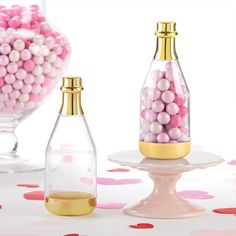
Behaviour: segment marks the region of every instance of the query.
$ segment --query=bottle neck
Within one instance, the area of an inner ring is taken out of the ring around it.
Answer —
[[[157,44],[156,51],[154,57],[155,60],[174,60],[178,59],[178,58],[175,47],[175,38],[173,37],[158,37],[157,40]]]
[[[72,93],[63,92],[62,97],[62,105],[59,113],[63,115],[73,116],[74,115],[82,115],[84,114],[83,111],[81,104],[81,94],[80,92],[76,92]]]

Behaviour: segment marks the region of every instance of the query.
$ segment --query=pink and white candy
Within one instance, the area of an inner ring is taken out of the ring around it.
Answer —
[[[152,71],[150,74],[152,81],[152,85],[145,87],[142,91],[142,103],[143,109],[141,113],[141,118],[143,119],[140,137],[144,142],[159,143],[174,143],[183,142],[187,140],[189,135],[188,126],[189,126],[188,119],[189,111],[186,103],[187,101],[187,88],[182,82],[181,84],[181,79],[175,79],[173,71],[173,66],[171,62],[166,63],[166,71],[156,70]]]
[[[0,7],[0,88],[0,112],[18,112],[27,109],[34,109],[38,104],[54,87],[56,79],[62,75],[62,71],[67,57],[70,53],[70,48],[66,39],[59,33],[55,31],[47,24],[45,19],[42,15],[38,5],[33,5],[28,8],[18,5],[14,5],[8,8],[3,6]],[[151,103],[146,107],[151,109]]]

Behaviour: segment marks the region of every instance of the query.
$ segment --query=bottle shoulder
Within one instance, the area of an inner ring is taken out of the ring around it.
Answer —
[[[65,115],[58,115],[57,119],[50,138],[47,146],[47,150],[50,149],[59,150],[63,147],[70,147],[79,151],[91,151],[95,150],[95,146],[88,126],[85,118],[84,115],[69,116]]]

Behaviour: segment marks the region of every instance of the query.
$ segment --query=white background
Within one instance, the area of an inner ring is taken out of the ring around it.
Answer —
[[[66,74],[82,76],[84,85],[83,100],[83,108],[97,147],[99,158],[106,159],[106,155],[114,151],[138,147],[139,125],[139,93],[155,51],[156,39],[154,33],[156,29],[156,22],[163,20],[173,20],[177,22],[177,30],[179,34],[176,40],[178,56],[191,94],[191,126],[193,143],[201,144],[208,149],[216,151],[221,150],[231,153],[235,153],[236,134],[236,30],[236,1],[232,0],[201,0],[197,1],[181,0],[119,0],[62,0],[58,1],[46,0],[46,10],[49,21],[65,34],[70,39],[73,52],[70,65]],[[54,124],[61,104],[61,95],[59,89],[36,112],[19,125],[17,131],[20,141],[20,148],[28,157],[43,160],[45,147]]]

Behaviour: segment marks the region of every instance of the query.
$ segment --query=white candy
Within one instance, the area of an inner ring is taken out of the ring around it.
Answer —
[[[0,65],[3,66],[4,66],[8,65],[9,61],[9,60],[8,56],[4,55],[1,55],[0,58]]]
[[[5,67],[1,66],[0,67],[0,77],[4,77],[7,73],[7,71]]]
[[[40,95],[44,96],[44,95],[48,94],[48,88],[46,87],[42,87],[40,93]]]
[[[0,101],[4,102],[8,100],[9,98],[8,94],[6,94],[0,93]]]
[[[29,94],[21,94],[19,98],[20,101],[23,102],[27,102],[29,99]]]
[[[12,50],[9,55],[9,58],[11,62],[16,62],[20,59],[20,55],[19,51],[15,50]]]
[[[60,45],[56,44],[53,49],[54,52],[58,55],[60,55],[62,52],[62,47]]]
[[[13,28],[8,28],[7,31],[8,36],[12,36],[15,32],[15,29]]]
[[[33,59],[36,65],[40,65],[43,64],[44,60],[44,57],[39,55],[36,56],[35,55]]]
[[[142,129],[143,133],[148,133],[150,130],[150,123],[148,121],[144,120],[142,124]]]
[[[32,86],[28,84],[27,84],[23,86],[21,90],[24,94],[27,94],[31,92],[32,90]]]
[[[43,45],[44,41],[45,41],[45,37],[42,35],[37,35],[33,38],[33,42],[39,45]]]
[[[53,64],[54,67],[59,68],[63,65],[63,63],[62,59],[58,57],[57,59]]]
[[[19,68],[21,69],[17,69],[19,70],[15,73],[16,78],[20,80],[24,80],[26,78],[27,74],[27,72],[23,69]]]
[[[15,78],[14,74],[7,74],[4,78],[7,83],[10,84],[14,83],[16,79]]]
[[[19,39],[18,39],[14,42],[13,46],[15,50],[20,51],[24,49],[25,48],[25,44],[23,40]]]
[[[26,49],[25,49],[21,51],[21,58],[23,61],[27,61],[27,60],[31,59],[32,55],[30,50]]]
[[[153,80],[155,83],[155,84],[162,78],[163,78],[165,73],[157,69],[157,70],[152,71],[151,76]]]
[[[168,90],[170,86],[170,82],[166,79],[160,79],[157,84],[157,88],[158,86],[159,90],[164,91]]]
[[[39,85],[33,85],[32,88],[32,93],[37,94],[39,94],[41,91],[41,86]]]
[[[55,42],[55,38],[54,38],[50,36],[48,37],[47,37],[45,41],[45,45],[50,49],[52,49],[54,46]]]
[[[48,56],[47,55],[46,60],[50,63],[54,63],[57,59],[57,54],[54,52],[50,52]]]
[[[44,62],[42,66],[43,70],[44,75],[45,74],[47,74],[51,73],[52,69],[52,67],[50,63],[48,62]]]
[[[53,78],[55,78],[57,75],[57,70],[56,69],[52,67],[51,71],[48,75]]]
[[[157,122],[153,122],[152,124],[151,122],[150,129],[151,133],[156,134],[158,134],[162,132],[163,128],[163,126]]]
[[[177,139],[181,137],[181,133],[182,134],[180,129],[178,128],[171,128],[168,132],[169,136],[173,139]]]
[[[40,52],[39,50],[40,55],[45,57],[49,55],[50,51],[48,47],[46,45],[42,45],[40,48]]]
[[[44,75],[40,75],[36,77],[34,82],[36,83],[34,84],[42,84],[44,81]]]
[[[11,47],[8,43],[4,43],[2,44],[1,44],[0,48],[0,52],[5,55],[10,53],[11,49]]]
[[[35,44],[36,43],[31,43],[29,47],[29,49],[33,55],[38,55],[40,51],[40,49],[39,45]]]
[[[28,102],[27,102],[25,106],[26,111],[27,110],[31,110],[35,108],[36,107],[36,103],[32,101]]]
[[[7,94],[11,93],[13,89],[11,85],[7,84],[5,84],[2,88],[2,92],[6,94]]]
[[[37,65],[37,67],[36,65],[32,73],[37,76],[42,74],[43,72],[43,68],[41,66]]]

